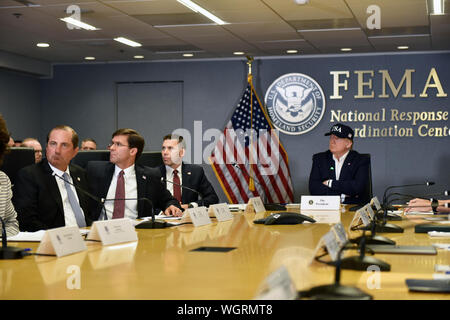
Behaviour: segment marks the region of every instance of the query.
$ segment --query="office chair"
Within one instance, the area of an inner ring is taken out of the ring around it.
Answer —
[[[23,147],[11,147],[10,152],[4,155],[3,165],[0,168],[1,172],[2,171],[6,173],[11,181],[11,184],[14,185],[15,179],[18,171],[22,168],[26,166],[31,165],[35,163],[35,153],[33,148]]]
[[[163,164],[162,156],[160,151],[143,151],[143,152],[137,160],[136,163],[137,164],[149,167],[157,167]]]
[[[354,211],[358,210],[364,206],[365,204],[369,203],[373,196],[372,176],[371,169],[371,155],[369,154],[361,154],[361,156],[366,157],[368,158],[369,166],[367,183],[366,184],[364,192],[360,200],[360,204],[352,207],[348,210],[353,211]]]
[[[85,169],[86,169],[88,161],[109,161],[110,157],[110,151],[108,150],[80,150],[77,154],[72,160],[71,163],[79,166]]]

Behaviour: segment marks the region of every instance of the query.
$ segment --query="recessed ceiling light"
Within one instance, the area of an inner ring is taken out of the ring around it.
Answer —
[[[344,52],[347,52],[352,51],[352,48],[341,48],[340,50]]]
[[[71,17],[67,17],[65,18],[61,18],[59,19],[67,23],[74,25],[83,29],[92,31],[93,30],[99,30],[99,29],[93,26]]]
[[[398,46],[397,49],[401,50],[405,50],[409,49],[409,46]]]
[[[432,7],[432,9],[431,14],[436,15],[440,15],[444,14],[445,8],[444,10],[445,1],[443,0],[433,0]]]
[[[138,47],[143,46],[140,43],[133,41],[123,37],[116,37],[118,38],[114,38],[114,40],[133,47]]]
[[[145,57],[142,55],[135,55],[134,58],[137,59],[142,59]]]
[[[83,59],[87,60],[95,60],[95,57],[89,56],[88,56]]]
[[[286,50],[286,53],[291,54],[292,54],[298,53],[298,50],[292,49],[288,50]]]
[[[195,56],[191,53],[184,53],[183,56],[186,57],[192,57]]]
[[[234,55],[243,55],[246,53],[238,51],[237,52],[233,52]]]
[[[38,47],[45,48],[51,46],[47,43],[37,43],[36,46]]]

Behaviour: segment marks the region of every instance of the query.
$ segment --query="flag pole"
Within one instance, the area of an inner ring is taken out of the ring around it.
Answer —
[[[247,56],[248,74],[247,80],[250,85],[250,119],[250,138],[249,159],[249,190],[253,192],[255,191],[255,187],[253,177],[253,165],[252,167],[253,162],[252,155],[253,155],[252,150],[253,152],[253,92],[252,75],[252,71],[251,69],[254,58],[250,56]]]

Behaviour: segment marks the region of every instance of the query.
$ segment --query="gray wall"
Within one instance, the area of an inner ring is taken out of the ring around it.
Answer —
[[[41,129],[41,99],[40,80],[28,75],[0,69],[0,112],[6,121],[9,130],[13,138],[22,140],[27,137],[40,137]]]
[[[202,121],[202,133],[211,128],[223,129],[246,86],[247,65],[245,60],[204,61],[107,64],[55,65],[52,79],[41,79],[38,86],[34,81],[31,97],[25,98],[35,102],[32,111],[17,113],[11,109],[13,104],[24,108],[18,100],[1,111],[18,134],[33,129],[44,139],[48,129],[57,124],[63,123],[73,126],[82,138],[90,136],[95,138],[101,146],[107,146],[111,133],[115,130],[117,101],[116,82],[165,81],[181,81],[183,85],[183,102],[182,111],[183,127],[193,132],[194,121]],[[429,89],[430,97],[426,99],[418,97],[422,90],[431,67],[436,67],[444,90],[450,95],[450,53],[413,54],[324,56],[314,57],[268,59],[256,60],[253,67],[254,83],[261,99],[272,82],[284,73],[299,72],[311,76],[321,85],[327,100],[326,112],[322,120],[312,131],[298,136],[280,135],[281,141],[288,153],[295,194],[295,201],[299,202],[299,195],[308,193],[308,178],[311,167],[311,158],[313,154],[327,149],[328,139],[322,135],[332,126],[330,110],[340,109],[344,111],[353,110],[373,112],[383,107],[387,109],[394,108],[405,111],[449,110],[449,98],[435,98],[435,89]],[[449,187],[450,171],[447,167],[450,158],[449,147],[449,137],[418,137],[416,133],[413,138],[355,138],[355,149],[360,152],[372,154],[372,165],[374,192],[380,198],[386,185],[413,183],[432,179],[438,184],[429,192],[435,192]],[[412,85],[416,98],[362,99],[353,98],[357,88],[355,70],[374,70],[373,87],[376,96],[381,93],[379,69],[388,69],[392,78],[397,85],[405,69],[415,69]],[[329,72],[333,70],[350,70],[349,89],[342,100],[330,100],[333,82]],[[224,202],[226,199],[209,166],[204,164],[208,176]],[[25,77],[11,90],[19,95],[19,88],[32,80]],[[158,121],[158,113],[147,120],[149,126]],[[435,126],[449,126],[449,120],[429,124]],[[424,193],[419,187],[403,191]],[[166,131],[176,129],[168,122]],[[395,123],[402,126],[417,128],[405,123]],[[348,123],[355,128],[363,123]],[[394,125],[391,121],[378,126]],[[16,123],[23,123],[23,127],[16,127]],[[41,122],[42,126],[36,126],[35,121]],[[144,137],[149,140],[161,137]],[[41,104],[37,103],[41,95]],[[203,147],[210,143],[205,141]],[[0,73],[0,79],[5,76]]]

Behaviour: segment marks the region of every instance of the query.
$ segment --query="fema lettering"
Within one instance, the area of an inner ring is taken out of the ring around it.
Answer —
[[[325,96],[322,89],[314,79],[306,75],[299,73],[290,73],[282,76],[275,80],[269,87],[266,93],[265,102],[269,116],[274,126],[281,131],[287,134],[299,135],[307,132],[311,130],[319,123],[323,116],[325,111]]]

